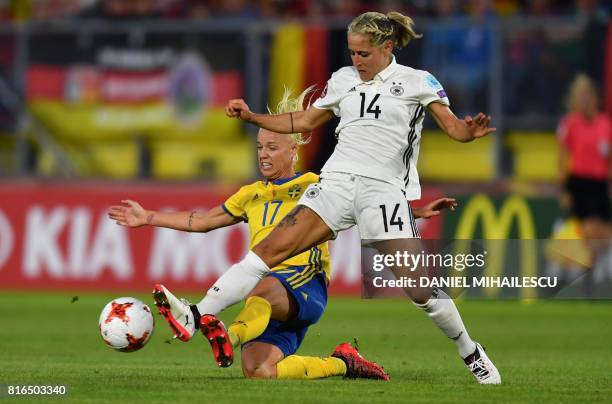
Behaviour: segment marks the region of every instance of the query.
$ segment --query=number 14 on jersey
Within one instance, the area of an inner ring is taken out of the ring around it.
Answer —
[[[360,116],[362,119],[365,115],[365,113],[374,114],[374,119],[378,119],[381,112],[380,107],[376,103],[381,94],[376,94],[369,104],[367,108],[364,112],[364,110],[366,103],[366,93],[362,92],[360,94],[361,97]]]

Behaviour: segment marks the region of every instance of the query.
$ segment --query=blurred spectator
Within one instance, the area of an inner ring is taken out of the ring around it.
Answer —
[[[250,1],[246,0],[218,0],[209,2],[212,4],[211,11],[211,17],[228,18],[258,18],[258,11],[257,6]]]
[[[604,81],[603,75],[606,38],[610,16],[605,8],[603,8],[598,0],[576,0],[575,13],[578,18],[584,20],[584,31],[582,35],[584,46],[584,64],[582,67],[587,74],[595,80],[598,85],[602,85]]]
[[[463,15],[462,10],[460,9],[456,0],[436,0],[433,4],[433,16],[438,19],[443,20],[459,17]]]
[[[335,17],[346,18],[352,18],[354,17],[363,11],[366,11],[360,1],[342,0],[334,0],[329,2],[330,6],[329,11],[331,15]]]
[[[520,1],[516,0],[497,0],[493,2],[495,8],[497,16],[505,17],[512,16],[518,14],[522,10],[521,7]]]
[[[209,18],[211,13],[211,8],[207,0],[185,0],[180,2],[181,6],[177,7],[182,11],[182,16],[192,19],[202,19]]]
[[[559,35],[559,29],[548,30],[544,25],[533,28],[521,28],[517,19],[517,26],[506,34],[506,40],[504,53],[503,80],[505,110],[508,115],[528,117],[540,115],[555,115],[561,112],[558,101],[562,96],[563,86],[550,83],[563,83],[568,81],[577,68],[575,60],[580,58],[575,55],[577,49],[568,48],[568,34]],[[555,39],[559,44],[554,43]]]
[[[603,82],[604,53],[607,30],[609,19],[605,8],[601,6],[597,0],[576,0],[572,2],[551,2],[547,0],[532,0],[526,3],[526,15],[541,18],[567,11],[577,18],[565,21],[565,26],[547,26],[543,24],[536,29],[515,29],[507,33],[504,69],[504,99],[506,112],[513,116],[555,115],[561,113],[558,101],[562,96],[563,86],[550,84],[567,82],[577,70],[583,70],[599,84]]]
[[[586,239],[609,240],[610,203],[607,186],[612,178],[612,123],[607,115],[599,111],[597,87],[585,74],[578,74],[570,86],[567,102],[568,114],[559,122],[558,137],[560,144],[560,182],[569,196],[569,209],[571,216],[580,219],[583,233]]]
[[[79,17],[90,18],[128,19],[141,18],[152,18],[164,16],[162,12],[167,5],[165,2],[160,2],[156,0],[132,0],[128,1],[122,0],[98,0],[91,7],[81,13]]]
[[[445,6],[436,0],[385,0],[379,1],[355,0],[154,0],[0,0],[0,21],[48,20],[65,18],[77,15],[88,18],[188,18],[192,19],[223,18],[271,19],[288,17],[293,18],[318,18],[322,17],[351,18],[362,12],[374,10],[384,12],[394,10],[402,12],[414,17],[425,16],[443,16],[448,15],[442,10]],[[490,12],[500,17],[505,17],[520,14],[530,16],[551,16],[581,14],[586,10],[609,11],[611,6],[595,0],[488,0],[483,3]],[[447,6],[453,4],[455,17],[467,17],[478,1],[446,1]]]
[[[31,11],[31,5],[29,0],[0,0],[0,22],[5,21],[24,21],[29,19]]]
[[[491,0],[472,0],[468,2],[469,17],[462,16],[456,0],[436,0],[435,5],[436,17],[439,23],[431,27],[424,35],[424,65],[431,66],[430,71],[445,85],[445,89],[453,103],[455,109],[461,114],[487,109],[487,95],[489,63],[492,43],[492,34],[490,24],[495,20]]]
[[[82,11],[84,9],[93,6],[97,0],[47,0],[45,1],[39,1],[32,4],[32,10],[31,19],[37,21],[43,21],[56,20],[75,15]]]
[[[528,0],[525,14],[529,16],[544,17],[549,16],[553,14],[553,12],[550,0]]]
[[[588,18],[586,19],[593,18],[599,20],[607,20],[609,16],[609,10],[612,6],[609,2],[607,8],[603,5],[601,1],[597,0],[576,0],[574,7],[574,13],[579,17]]]

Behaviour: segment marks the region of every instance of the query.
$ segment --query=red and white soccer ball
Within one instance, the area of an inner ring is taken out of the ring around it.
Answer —
[[[154,325],[154,318],[149,307],[141,301],[132,297],[122,297],[113,300],[106,305],[102,311],[99,320],[99,327],[100,333],[105,343],[112,348],[124,352],[132,352],[140,349],[147,343],[153,333]]]

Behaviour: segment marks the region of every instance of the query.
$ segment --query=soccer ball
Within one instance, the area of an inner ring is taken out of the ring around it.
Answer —
[[[104,307],[99,318],[99,330],[103,340],[110,347],[123,352],[132,352],[140,349],[147,343],[152,334],[154,326],[154,318],[149,307],[141,301],[132,297],[123,297],[112,300]]]

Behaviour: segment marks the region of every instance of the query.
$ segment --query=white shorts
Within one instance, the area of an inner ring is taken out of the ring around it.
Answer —
[[[418,229],[409,204],[401,189],[389,183],[379,180],[352,174],[334,172],[321,174],[319,183],[311,184],[303,194],[298,203],[311,209],[320,216],[332,231],[336,238],[337,233],[355,225],[359,226],[360,238],[364,244],[379,240],[407,238],[419,238]]]

